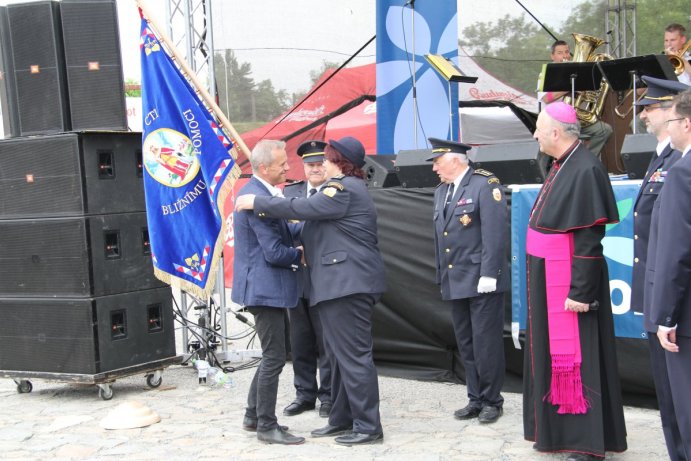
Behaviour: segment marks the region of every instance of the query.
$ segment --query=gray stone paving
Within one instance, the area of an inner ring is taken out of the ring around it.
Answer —
[[[325,459],[349,461],[360,460],[400,461],[560,460],[565,456],[538,454],[522,437],[521,394],[505,394],[504,416],[495,424],[484,426],[475,421],[464,422],[453,419],[453,411],[465,405],[465,386],[454,384],[416,381],[380,376],[381,413],[385,436],[384,444],[349,448],[335,445],[330,438],[310,438],[308,432],[326,423],[315,411],[293,417],[282,417],[280,412],[293,398],[292,371],[289,363],[281,376],[278,399],[279,421],[288,426],[293,434],[307,436],[306,444],[290,447],[261,444],[254,435],[241,429],[246,394],[254,369],[233,373],[234,388],[198,386],[196,371],[190,367],[172,366],[164,371],[162,387],[149,389],[143,376],[124,378],[113,384],[114,398],[108,401],[101,400],[95,387],[44,380],[34,380],[32,394],[18,394],[13,380],[0,378],[0,459],[19,460],[215,460],[304,460]],[[625,407],[629,450],[622,454],[608,454],[607,459],[626,461],[667,459],[658,413],[652,410]],[[162,419],[160,423],[141,429],[107,431],[98,425],[113,407],[127,400],[139,401],[158,413]]]

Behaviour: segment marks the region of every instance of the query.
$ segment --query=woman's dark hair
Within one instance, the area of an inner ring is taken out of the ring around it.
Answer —
[[[357,177],[361,179],[365,179],[365,173],[362,169],[355,166],[332,146],[328,144],[327,145],[324,150],[325,158],[340,168],[343,175]]]

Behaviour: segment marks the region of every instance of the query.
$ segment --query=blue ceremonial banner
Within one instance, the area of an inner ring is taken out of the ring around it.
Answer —
[[[610,290],[616,337],[645,338],[642,317],[630,309],[633,260],[633,205],[640,186],[640,181],[613,181],[612,184],[620,219],[619,223],[606,226],[606,234],[602,241],[604,254],[608,266]],[[540,189],[541,185],[512,186],[511,219],[512,283],[512,333],[516,339],[519,330],[524,330],[527,312],[526,268],[525,241],[530,211]]]
[[[155,273],[159,279],[200,297],[208,297],[214,287],[218,262],[222,253],[225,220],[222,215],[223,205],[234,181],[240,173],[233,156],[233,144],[216,123],[189,83],[176,66],[145,20],[142,18],[140,43],[142,78],[143,150],[144,181],[149,234]]]
[[[381,154],[394,154],[405,149],[421,149],[428,146],[427,137],[458,140],[459,121],[458,114],[458,83],[449,83],[434,70],[425,58],[427,54],[442,55],[458,66],[457,0],[439,0],[419,2],[406,2],[402,0],[377,0],[376,22],[377,50],[376,84],[377,102],[377,152]],[[415,78],[417,113],[414,114],[413,93],[413,71]],[[417,146],[415,142],[415,125],[417,125]]]

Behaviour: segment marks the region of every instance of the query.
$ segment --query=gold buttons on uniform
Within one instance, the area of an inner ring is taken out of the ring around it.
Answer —
[[[444,252],[449,253],[450,251],[450,249],[448,248],[444,250],[446,251]]]
[[[448,268],[453,268],[453,266],[454,265],[450,264],[449,263]]]
[[[634,257],[634,262],[637,263],[639,262],[639,258],[637,256],[635,259]]]
[[[638,239],[638,235],[634,235],[634,239],[637,240]]]
[[[445,231],[443,234],[445,236],[449,235],[447,234],[449,233]]]
[[[634,216],[637,217],[638,215],[638,213],[636,212],[634,212]]]

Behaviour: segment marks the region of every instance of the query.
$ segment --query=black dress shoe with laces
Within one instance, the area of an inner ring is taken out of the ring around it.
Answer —
[[[305,439],[304,437],[299,437],[292,435],[279,427],[266,431],[257,431],[257,439],[260,441],[271,444],[296,445],[304,443]]]
[[[353,432],[353,433],[335,438],[335,442],[339,444],[348,446],[357,445],[361,445],[378,443],[382,443],[384,437],[382,432],[375,434],[368,434]]]
[[[319,416],[325,418],[329,417],[331,411],[332,405],[331,403],[323,403],[320,405],[319,412]]]
[[[256,432],[257,430],[257,419],[246,416],[245,416],[243,420],[243,424],[242,426],[243,430],[245,430],[251,432]],[[287,431],[289,429],[288,426],[279,426],[283,431]]]
[[[478,416],[478,419],[481,424],[487,424],[496,422],[503,413],[502,407],[490,406],[483,407]]]
[[[456,419],[463,420],[471,419],[477,417],[480,413],[482,409],[479,407],[471,403],[470,402],[467,406],[454,412],[454,416]]]
[[[298,415],[306,411],[315,409],[315,402],[310,402],[294,401],[283,410],[283,414],[286,416],[293,416]]]
[[[334,426],[328,424],[321,428],[311,431],[312,437],[325,437],[341,435],[346,433],[352,431],[352,425]]]
[[[580,453],[570,453],[568,457],[567,456],[566,461],[595,461],[599,459],[601,459],[594,456],[588,454]]]

